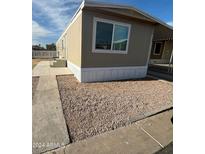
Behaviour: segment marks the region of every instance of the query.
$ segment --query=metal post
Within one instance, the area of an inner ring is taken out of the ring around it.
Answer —
[[[172,68],[170,67],[173,57],[173,48],[172,51],[171,56],[169,62],[169,67],[168,72],[172,71]],[[172,65],[172,67],[173,67],[173,66]]]

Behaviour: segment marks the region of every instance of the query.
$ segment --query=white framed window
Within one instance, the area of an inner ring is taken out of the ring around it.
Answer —
[[[112,53],[127,54],[129,45],[129,40],[131,25],[129,24],[123,23],[105,19],[94,17],[93,28],[93,34],[92,51],[96,53]]]
[[[162,46],[162,42],[155,42],[154,46],[154,50],[153,54],[156,55],[160,55],[161,54]]]

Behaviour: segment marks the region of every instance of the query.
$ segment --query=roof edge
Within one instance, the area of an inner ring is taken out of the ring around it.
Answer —
[[[173,30],[173,27],[169,25],[160,19],[149,14],[139,9],[128,5],[123,5],[125,4],[121,5],[108,3],[96,2],[86,1],[84,5],[84,6],[97,7],[106,7],[104,8],[109,7],[123,9],[127,9],[135,11],[146,17],[151,19],[156,22],[172,30]]]
[[[156,22],[172,30],[173,30],[173,27],[169,25],[163,21],[158,18],[151,15],[137,8],[127,5],[121,5],[108,3],[96,2],[87,1],[83,0],[79,7],[75,13],[66,27],[66,28],[62,33],[56,42],[57,44],[59,41],[65,33],[70,26],[76,16],[80,10],[82,10],[85,6],[92,7],[100,7],[104,8],[109,7],[123,9],[127,9],[135,11],[146,17],[151,19]]]

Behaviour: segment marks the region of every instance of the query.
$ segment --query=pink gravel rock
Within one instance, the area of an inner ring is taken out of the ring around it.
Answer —
[[[138,80],[116,81],[109,82],[87,83],[79,83],[73,75],[69,75],[67,76],[57,76],[58,85],[63,108],[64,114],[70,133],[70,137],[73,142],[77,141],[111,130],[130,124],[132,120],[129,120],[141,115],[145,115],[149,112],[151,112],[154,110],[160,110],[162,106],[172,105],[173,89],[172,84],[164,82],[149,78]]]

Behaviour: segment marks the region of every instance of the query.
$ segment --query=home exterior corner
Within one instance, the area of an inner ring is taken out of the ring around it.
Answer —
[[[59,57],[67,60],[68,67],[80,82],[86,82],[103,81],[136,78],[142,78],[146,76],[148,64],[152,48],[152,44],[155,27],[159,24],[152,18],[132,8],[110,5],[100,5],[99,3],[83,2],[69,25],[59,39],[56,44]],[[165,46],[169,46],[168,42]]]

